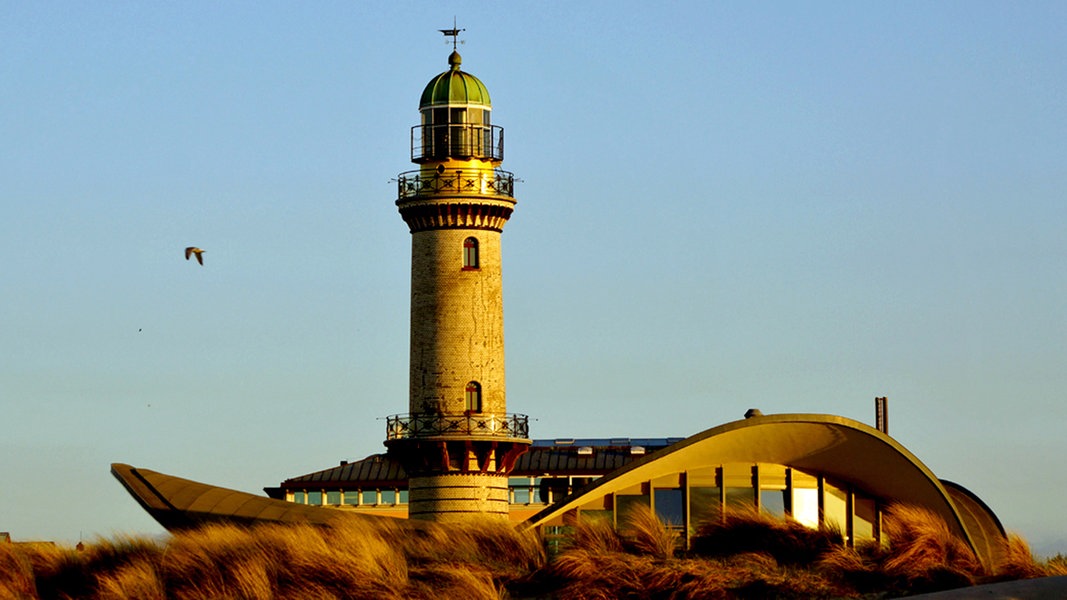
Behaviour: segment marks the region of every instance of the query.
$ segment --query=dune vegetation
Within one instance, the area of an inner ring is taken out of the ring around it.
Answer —
[[[463,526],[433,525],[414,527],[405,521],[385,519],[338,519],[330,526],[288,525],[211,525],[161,541],[131,537],[96,540],[80,549],[65,546],[0,544],[0,600],[88,598],[101,600],[230,598],[235,599],[418,599],[423,598],[587,600],[625,598],[886,598],[995,581],[1067,574],[1067,562],[1060,557],[1044,562],[1035,560],[1025,542],[1014,535],[1006,541],[1003,564],[987,570],[938,517],[920,509],[900,506],[892,510],[885,523],[891,544],[846,548],[838,531],[809,529],[797,523],[751,512],[739,512],[700,527],[687,550],[682,549],[677,531],[662,524],[649,509],[630,512],[617,534],[609,523],[595,520],[579,523],[560,551],[549,558],[538,535],[498,521],[472,522]]]

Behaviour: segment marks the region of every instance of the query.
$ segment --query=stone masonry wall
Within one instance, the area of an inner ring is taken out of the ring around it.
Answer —
[[[468,382],[477,381],[482,387],[483,413],[504,413],[505,407],[504,343],[500,235],[499,231],[466,229],[434,229],[412,233],[410,413],[430,412],[461,413],[465,408],[465,390]],[[475,237],[479,243],[479,269],[463,269],[463,245],[466,237]]]

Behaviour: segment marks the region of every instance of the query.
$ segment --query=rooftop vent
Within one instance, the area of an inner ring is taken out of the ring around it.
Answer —
[[[750,408],[744,415],[746,419],[754,417],[759,417],[764,415],[758,408]]]

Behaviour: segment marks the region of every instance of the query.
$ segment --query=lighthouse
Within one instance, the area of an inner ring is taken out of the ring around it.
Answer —
[[[508,476],[517,458],[529,448],[528,417],[506,411],[501,234],[515,207],[513,174],[501,169],[504,147],[504,128],[492,124],[492,108],[487,87],[476,77],[462,70],[462,60],[454,45],[458,29],[442,31],[453,38],[453,51],[448,58],[449,69],[431,79],[420,96],[420,123],[410,128],[411,160],[419,168],[399,174],[396,205],[411,234],[410,380],[408,413],[388,417],[385,444],[390,455],[401,463],[409,476],[409,518],[452,522],[480,514],[508,518]]]

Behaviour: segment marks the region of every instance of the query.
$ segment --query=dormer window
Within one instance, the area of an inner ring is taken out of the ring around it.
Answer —
[[[479,268],[478,240],[473,237],[469,237],[464,240],[463,253],[463,270],[474,270]]]

